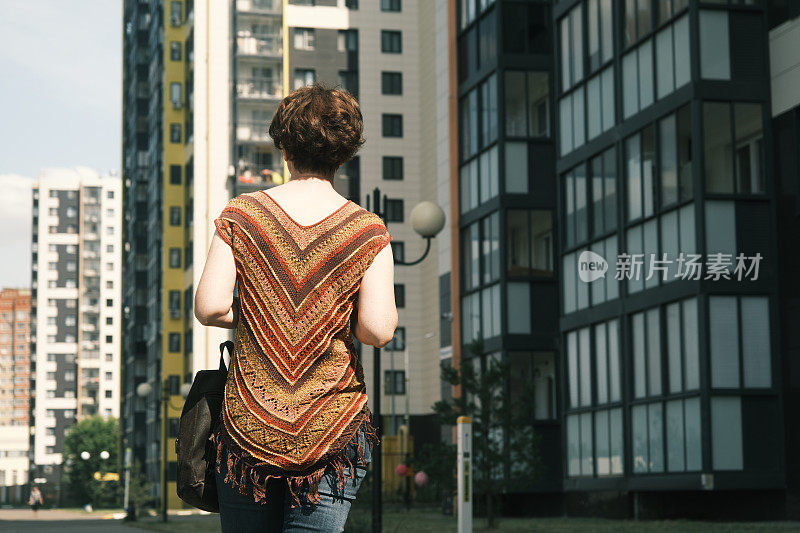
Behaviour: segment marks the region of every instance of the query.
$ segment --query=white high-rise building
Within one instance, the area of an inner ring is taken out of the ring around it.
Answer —
[[[87,416],[119,417],[121,289],[121,180],[116,174],[101,175],[85,167],[71,169],[55,168],[43,169],[33,190],[32,266],[33,342],[31,421],[32,428],[33,468],[43,468],[32,473],[50,480],[59,471],[52,466],[60,464],[65,433],[76,421]]]

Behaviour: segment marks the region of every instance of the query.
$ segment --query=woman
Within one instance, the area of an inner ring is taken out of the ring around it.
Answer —
[[[372,444],[379,442],[368,407],[364,375],[351,335],[364,344],[382,347],[392,339],[397,323],[393,276],[392,238],[379,216],[340,196],[332,186],[333,174],[364,144],[362,115],[357,102],[349,93],[315,85],[294,91],[281,102],[268,130],[277,148],[282,149],[291,177],[286,184],[232,198],[215,222],[216,228],[195,297],[195,315],[203,325],[236,329],[234,355],[229,366],[220,424],[211,437],[217,448],[217,481],[222,531],[341,531],[370,461]],[[234,297],[234,284],[238,283],[238,297]]]
[[[34,513],[34,515],[37,515],[38,510],[43,503],[43,497],[40,491],[37,486],[33,486],[29,498],[29,505]]]

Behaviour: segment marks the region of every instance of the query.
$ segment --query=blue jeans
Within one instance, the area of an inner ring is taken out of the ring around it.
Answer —
[[[222,533],[288,533],[303,532],[338,533],[343,531],[352,504],[367,472],[366,466],[372,461],[369,445],[363,432],[358,431],[365,457],[363,461],[356,463],[356,444],[348,444],[348,454],[356,469],[355,478],[350,480],[350,467],[344,467],[345,480],[343,492],[339,487],[335,477],[335,472],[331,467],[321,479],[319,485],[320,502],[315,505],[301,494],[302,506],[290,507],[293,499],[286,488],[285,479],[272,478],[268,480],[266,487],[266,503],[255,503],[251,491],[244,495],[224,481],[226,464],[222,464],[222,472],[216,474]]]

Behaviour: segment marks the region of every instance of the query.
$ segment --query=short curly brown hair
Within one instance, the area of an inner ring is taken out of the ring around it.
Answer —
[[[273,140],[276,148],[286,150],[293,162],[294,167],[300,172],[319,172],[326,175],[333,174],[338,167],[352,158],[365,141],[363,137],[363,119],[359,104],[349,92],[336,89],[329,89],[318,83],[295,90],[282,100],[269,126],[269,134]]]

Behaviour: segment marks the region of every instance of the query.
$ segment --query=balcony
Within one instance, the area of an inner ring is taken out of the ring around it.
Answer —
[[[272,143],[271,137],[268,134],[268,126],[266,122],[240,122],[236,124],[236,137],[238,141],[251,142],[258,142],[262,143],[267,142]]]
[[[282,96],[282,84],[280,78],[244,78],[237,80],[236,87],[236,93],[239,98],[246,99],[280,99]]]
[[[280,58],[282,53],[282,38],[280,34],[272,34],[268,35],[262,34],[252,34],[248,31],[239,31],[237,38],[237,55],[268,57]]]
[[[281,15],[281,0],[237,0],[236,5],[237,11],[245,13],[276,15]]]

